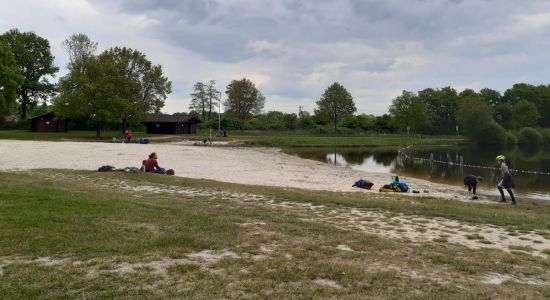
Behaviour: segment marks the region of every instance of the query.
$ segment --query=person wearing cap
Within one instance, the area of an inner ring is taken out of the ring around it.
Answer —
[[[513,182],[511,173],[505,161],[505,155],[498,155],[496,158],[498,165],[499,163],[502,178],[498,184],[497,187],[500,193],[501,197],[501,203],[505,203],[506,201],[503,189],[506,189],[510,196],[512,201],[512,204],[515,205],[517,204],[514,194],[512,190],[515,186],[514,182]]]
[[[476,188],[478,183],[483,182],[483,178],[480,176],[470,175],[468,175],[464,177],[464,186],[465,184],[468,188],[468,192],[469,194],[473,193],[473,195],[471,198],[471,200],[477,200],[478,198],[476,194]]]

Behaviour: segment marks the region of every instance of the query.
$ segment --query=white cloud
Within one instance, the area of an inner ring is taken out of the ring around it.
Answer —
[[[196,81],[217,80],[219,89],[223,91],[230,81],[245,76],[254,81],[267,97],[266,108],[294,112],[303,105],[311,112],[326,86],[338,80],[354,95],[360,113],[384,113],[394,97],[405,89],[415,91],[429,87],[453,86],[461,88],[479,88],[487,86],[502,90],[519,81],[542,83],[549,77],[542,66],[550,64],[548,49],[550,28],[550,2],[543,0],[524,1],[506,0],[464,0],[460,1],[428,0],[394,0],[382,1],[360,0],[183,0],[179,1],[161,0],[46,0],[42,1],[20,0],[15,2],[4,0],[0,14],[0,32],[16,27],[24,31],[32,30],[49,40],[58,65],[65,66],[67,58],[60,45],[61,41],[72,33],[83,32],[98,41],[102,50],[114,46],[128,46],[144,52],[154,63],[163,65],[166,75],[173,81],[174,91],[167,101],[164,111],[171,112],[187,110],[191,88]]]

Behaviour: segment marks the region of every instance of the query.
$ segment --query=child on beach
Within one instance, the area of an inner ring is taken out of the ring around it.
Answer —
[[[483,178],[479,176],[472,175],[468,175],[464,177],[464,186],[465,184],[468,188],[468,191],[469,195],[473,193],[473,195],[471,198],[471,200],[477,200],[478,198],[476,194],[477,183],[479,183],[483,181]]]
[[[501,203],[505,203],[506,201],[503,189],[506,189],[510,196],[512,201],[512,205],[516,205],[517,203],[512,189],[516,187],[512,179],[512,176],[507,165],[505,161],[505,155],[498,155],[496,158],[498,165],[499,163],[502,178],[501,179],[497,186],[501,196]]]

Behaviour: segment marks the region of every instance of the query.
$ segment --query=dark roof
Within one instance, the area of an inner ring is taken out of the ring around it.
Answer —
[[[34,119],[42,117],[48,116],[52,115],[50,116],[55,117],[55,114],[52,112],[49,112],[45,113],[31,117],[27,118],[31,120]]]
[[[143,123],[184,123],[193,122],[200,123],[201,121],[195,117],[187,115],[188,116],[176,115],[156,115],[152,116],[146,117]]]

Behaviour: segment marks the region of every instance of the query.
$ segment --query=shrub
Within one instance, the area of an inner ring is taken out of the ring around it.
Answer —
[[[545,128],[540,130],[541,138],[542,138],[541,143],[546,144],[550,144],[550,128]]]
[[[30,122],[27,120],[22,120],[17,122],[11,123],[0,123],[0,130],[29,130],[30,128]]]
[[[520,130],[519,131],[517,135],[517,140],[519,144],[536,145],[541,143],[542,137],[540,133],[535,129],[531,127],[525,127]]]
[[[516,136],[513,132],[509,130],[505,130],[506,142],[507,144],[512,145],[517,144],[518,142],[518,140]]]
[[[508,143],[508,136],[505,130],[499,125],[495,122],[492,122],[483,128],[479,129],[478,133],[475,137],[471,137],[476,143],[481,144],[489,144],[502,145]]]

